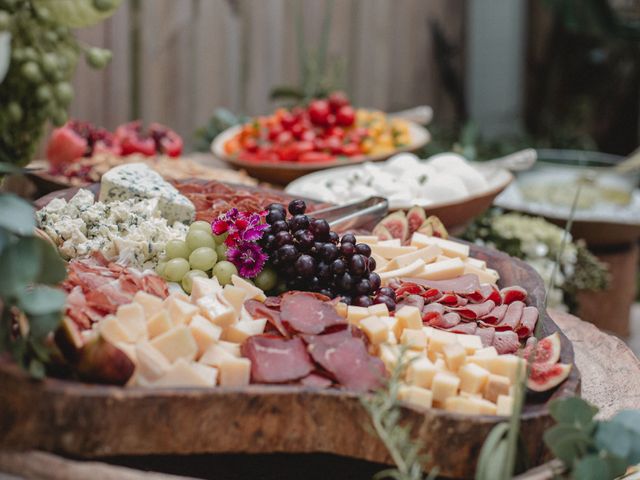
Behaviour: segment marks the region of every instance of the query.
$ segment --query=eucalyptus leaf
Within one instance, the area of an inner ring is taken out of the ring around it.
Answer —
[[[42,253],[42,258],[41,269],[36,280],[39,283],[50,285],[56,285],[62,282],[66,278],[67,274],[65,263],[54,246],[50,243],[42,239],[37,238],[41,245]]]
[[[618,423],[623,425],[630,430],[634,431],[635,433],[640,434],[640,411],[636,410],[625,410],[617,413],[611,420],[611,422]]]
[[[569,468],[573,465],[574,461],[587,453],[591,444],[591,440],[585,437],[581,431],[573,434],[566,434],[549,445],[550,449],[556,457],[562,461]]]
[[[578,397],[572,397],[565,399],[554,401],[550,406],[550,412],[553,418],[559,423],[575,425],[575,426],[589,431],[593,426],[593,418],[599,409]]]
[[[2,193],[0,196],[0,227],[4,228],[9,231],[21,235],[33,234],[35,227],[35,212],[32,206],[27,202],[14,194]]]
[[[65,296],[64,292],[58,289],[46,286],[37,286],[17,292],[17,302],[18,306],[21,310],[29,315],[42,315],[61,311],[64,305],[65,300]]]
[[[32,337],[29,341],[29,346],[36,357],[43,362],[47,362],[50,357],[50,351],[48,347],[43,343],[35,340]]]
[[[608,461],[597,455],[593,454],[584,457],[577,462],[574,469],[574,478],[581,480],[606,480],[615,478],[609,468]]]
[[[8,245],[2,252],[0,256],[0,293],[3,297],[11,297],[24,288],[35,281],[40,274],[43,251],[41,242],[44,241],[34,237],[26,237]]]
[[[62,317],[61,313],[59,312],[54,312],[37,315],[29,315],[29,328],[30,336],[34,338],[35,341],[41,341],[50,333],[54,331],[60,324]]]
[[[36,359],[32,359],[29,363],[29,372],[31,376],[37,379],[43,379],[46,373],[44,364],[40,360]]]
[[[5,247],[10,241],[10,234],[5,229],[0,227],[0,254]]]
[[[627,430],[625,426],[621,424],[613,422],[600,422],[595,435],[595,443],[598,449],[607,451],[619,457],[628,458],[632,448],[632,443],[634,439],[631,431]]]
[[[4,162],[0,162],[0,174],[17,174],[22,172],[21,168],[9,163]]]
[[[543,436],[543,440],[546,445],[550,448],[555,444],[560,441],[561,441],[566,437],[574,437],[577,435],[582,437],[585,441],[589,441],[590,437],[584,432],[572,425],[557,424],[546,431]]]

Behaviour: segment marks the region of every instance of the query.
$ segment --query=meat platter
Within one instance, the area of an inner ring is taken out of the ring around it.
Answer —
[[[543,460],[542,432],[552,423],[546,406],[551,399],[578,394],[580,382],[570,343],[544,311],[544,286],[531,267],[504,254],[443,237],[436,227],[429,236],[421,225],[408,239],[385,239],[372,234],[333,233],[300,199],[292,199],[287,210],[273,203],[291,200],[253,191],[254,210],[264,212],[241,215],[232,209],[209,217],[217,203],[213,191],[236,196],[219,186],[194,182],[178,187],[194,204],[176,197],[162,206],[164,222],[153,216],[142,218],[144,201],[118,194],[128,175],[105,175],[97,202],[94,192],[60,193],[37,213],[38,225],[68,261],[69,276],[63,285],[69,296],[63,329],[80,344],[75,358],[97,343],[110,345],[110,368],[68,361],[76,370],[73,375],[36,382],[7,360],[0,363],[0,410],[1,447],[45,449],[79,457],[155,454],[306,452],[327,452],[380,462],[391,461],[381,443],[367,432],[368,417],[358,398],[380,387],[402,344],[412,352],[416,366],[408,370],[401,389],[404,414],[442,474],[452,477],[472,477],[475,460],[488,431],[510,411],[513,368],[525,362],[523,353],[544,343],[531,336],[538,320],[538,338],[553,338],[554,357],[544,369],[564,372],[557,380],[531,377],[523,418],[523,435],[531,459]],[[259,273],[248,248],[235,266],[238,237],[245,240],[259,231],[265,236],[255,243],[269,257]],[[101,226],[113,221],[117,239],[92,230],[91,216],[101,212]],[[120,201],[128,216],[142,216],[118,231]],[[295,233],[295,241],[274,246],[269,237],[278,224],[280,241]],[[183,216],[187,210],[191,226],[168,225],[166,219]],[[291,263],[285,258],[288,244],[300,249]],[[334,277],[328,282],[321,270],[329,259]],[[200,232],[223,238],[224,249]],[[327,241],[305,246],[310,234]],[[192,193],[208,190],[202,205]],[[189,258],[190,271],[179,271],[185,256]],[[397,216],[383,222],[392,233]],[[68,220],[80,229],[82,237],[65,224]],[[343,352],[332,358],[327,348]],[[297,275],[287,275],[292,262]],[[209,257],[210,251],[218,251],[213,262]],[[274,360],[273,353],[287,353]]]

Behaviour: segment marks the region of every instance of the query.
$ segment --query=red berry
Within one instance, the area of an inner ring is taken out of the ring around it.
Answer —
[[[330,113],[330,109],[329,104],[326,100],[314,100],[309,104],[308,111],[310,119],[313,124],[322,126],[327,125],[328,117]]]
[[[331,110],[335,113],[341,106],[349,105],[349,100],[345,93],[340,91],[335,91],[330,94],[328,98]]]
[[[336,115],[337,124],[344,126],[351,126],[355,121],[355,111],[349,104],[344,106],[340,107]]]

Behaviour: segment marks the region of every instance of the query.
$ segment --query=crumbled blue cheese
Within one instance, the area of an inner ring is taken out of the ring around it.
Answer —
[[[157,199],[160,211],[170,224],[177,221],[187,224],[191,223],[195,217],[195,208],[191,201],[179,193],[177,189],[167,182],[156,172],[143,163],[130,163],[113,168],[102,176],[99,198],[100,202],[110,202],[131,199]]]
[[[109,259],[125,265],[144,268],[152,268],[157,264],[158,258],[168,241],[174,239],[183,239],[187,232],[187,226],[178,221],[171,224],[161,214],[158,198],[148,199],[130,199],[107,203],[95,201],[92,192],[81,189],[71,200],[55,199],[36,213],[38,226],[50,237],[57,246],[64,259],[70,259],[87,255],[94,251],[100,251]]]

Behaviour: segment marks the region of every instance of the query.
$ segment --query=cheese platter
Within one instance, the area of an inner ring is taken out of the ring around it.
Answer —
[[[242,191],[208,182],[167,183],[143,165],[129,165],[108,173],[92,190],[60,191],[38,202],[36,218],[41,234],[53,242],[67,262],[68,278],[61,284],[68,296],[62,323],[52,339],[60,354],[47,379],[37,383],[7,359],[0,360],[0,400],[2,436],[0,447],[47,449],[83,458],[117,455],[219,453],[327,452],[387,463],[391,460],[380,442],[367,432],[368,419],[359,399],[385,386],[387,376],[408,355],[412,362],[402,377],[398,392],[404,415],[442,475],[453,477],[471,477],[480,447],[491,428],[511,413],[517,373],[529,365],[528,392],[523,415],[523,435],[530,458],[540,462],[546,454],[539,438],[552,421],[547,407],[550,400],[579,393],[580,377],[575,366],[571,344],[544,311],[545,285],[529,266],[504,254],[449,238],[437,219],[429,217],[419,224],[393,213],[369,230],[333,230],[325,206],[260,188]],[[374,199],[366,208],[386,208],[386,202]],[[452,445],[460,455],[449,455]]]

